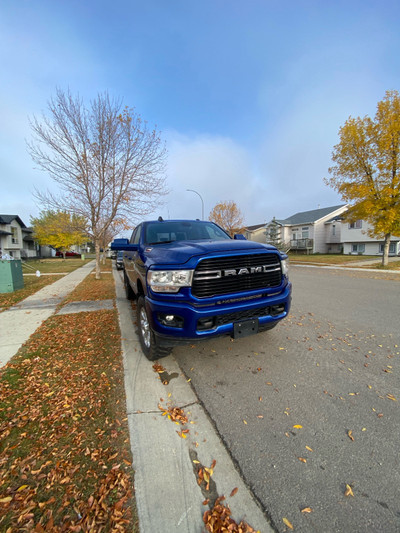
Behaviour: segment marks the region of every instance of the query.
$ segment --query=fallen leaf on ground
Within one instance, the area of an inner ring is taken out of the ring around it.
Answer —
[[[284,524],[292,530],[294,529],[292,524],[291,523],[287,518],[283,518],[282,521],[283,519]]]
[[[344,494],[346,497],[350,496],[354,497],[354,494],[350,485],[346,484],[346,489]]]

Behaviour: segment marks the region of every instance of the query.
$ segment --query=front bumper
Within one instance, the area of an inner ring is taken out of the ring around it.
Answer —
[[[289,281],[279,293],[275,292],[270,295],[242,295],[236,298],[232,298],[233,302],[214,302],[207,304],[202,301],[201,305],[184,302],[162,301],[146,296],[146,306],[153,331],[160,345],[171,346],[199,341],[223,335],[233,335],[235,322],[253,318],[258,318],[259,331],[270,329],[278,322],[287,316],[290,310],[292,285]],[[172,316],[181,318],[183,327],[170,327],[162,323],[163,317]]]

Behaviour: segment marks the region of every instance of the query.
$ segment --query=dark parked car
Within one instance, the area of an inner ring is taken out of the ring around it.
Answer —
[[[116,266],[117,270],[122,270],[124,265],[123,264],[123,251],[119,251],[117,252],[116,261]]]

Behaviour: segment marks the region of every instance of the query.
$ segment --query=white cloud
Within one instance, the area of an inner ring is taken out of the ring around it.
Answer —
[[[180,135],[176,132],[168,132],[168,186],[171,192],[166,199],[166,203],[160,211],[163,217],[174,218],[200,218],[202,207],[200,198],[192,192],[186,190],[193,189],[200,194],[204,202],[204,216],[206,220],[212,208],[220,201],[235,201],[242,212],[248,224],[256,223],[262,217],[262,223],[267,215],[263,212],[262,200],[261,196],[266,194],[265,188],[257,179],[251,154],[241,145],[229,138],[217,136],[200,135],[192,137]]]

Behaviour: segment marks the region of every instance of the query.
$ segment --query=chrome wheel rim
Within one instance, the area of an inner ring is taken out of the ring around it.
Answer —
[[[150,348],[150,328],[148,320],[147,315],[144,308],[143,307],[140,311],[140,326],[142,338],[146,348]]]

